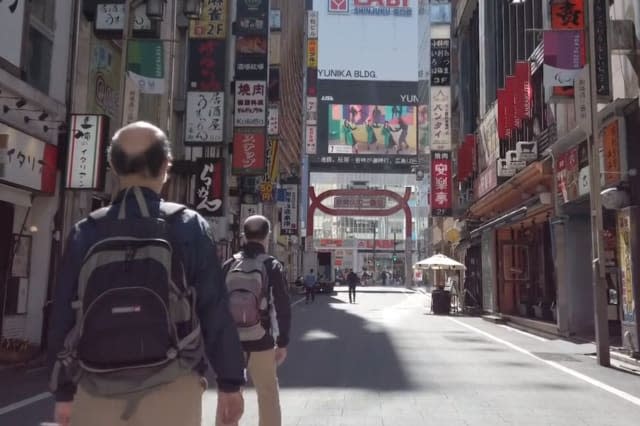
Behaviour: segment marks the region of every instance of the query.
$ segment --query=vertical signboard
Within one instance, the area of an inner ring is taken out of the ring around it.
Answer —
[[[430,117],[431,115],[431,151],[449,151],[451,148],[451,104],[450,87],[441,86],[431,87]]]
[[[233,154],[232,173],[236,175],[262,175],[265,171],[265,136],[264,132],[258,131],[253,132],[248,129],[244,130],[236,129],[233,142]]]
[[[452,169],[451,152],[447,152],[431,151],[431,212],[432,216],[452,216]]]
[[[564,52],[556,46],[551,48],[556,50],[560,56],[557,60],[562,61],[570,60],[575,62],[575,56],[571,53],[579,50],[580,65],[576,65],[576,69],[582,68],[585,65],[586,55],[584,39],[585,35],[585,0],[571,0],[569,1],[552,1],[550,5],[551,19],[551,26],[552,30],[557,30],[573,32],[574,30],[579,36],[578,45],[574,46],[565,44],[564,48]],[[553,89],[553,95],[563,97],[572,97],[574,94],[573,83],[573,79],[562,77],[566,73],[560,73],[560,77],[558,83]],[[545,85],[547,85],[546,79],[555,79],[551,74],[545,70]],[[547,54],[547,44],[548,40],[544,39],[545,51],[545,57]],[[566,36],[560,35],[564,40],[569,40],[570,36],[568,32]]]
[[[224,90],[225,74],[225,40],[201,40],[195,39],[189,41],[188,80],[188,90],[216,92]]]
[[[431,39],[431,86],[450,86],[450,39]]]
[[[597,96],[602,100],[606,99],[610,101],[612,95],[610,78],[611,79],[609,47],[608,38],[608,26],[609,0],[595,0],[593,5],[595,40],[595,55],[596,77],[596,86]]]
[[[252,81],[236,81],[235,86],[235,110],[234,123],[236,127],[264,127],[266,124],[266,81],[261,81],[256,80]]]
[[[637,319],[634,292],[634,280],[638,279],[634,273],[634,254],[633,239],[637,238],[634,232],[637,225],[634,220],[637,215],[636,209],[632,208],[626,208],[618,211],[618,227],[617,231],[618,239],[618,253],[620,265],[621,277],[621,287],[622,321],[628,323],[634,323]]]
[[[310,39],[318,39],[318,11],[307,11],[307,37]]]
[[[101,115],[85,115],[73,114],[70,121],[67,161],[66,189],[101,189],[104,182],[104,167],[105,145],[108,129],[108,122],[106,117]]]
[[[283,204],[281,218],[280,234],[289,236],[294,235],[298,235],[298,228],[297,224],[298,220],[298,208],[297,193],[298,189],[297,185],[290,184],[282,185],[285,198]]]
[[[202,11],[199,19],[190,21],[189,37],[193,39],[201,38],[210,39],[226,39],[226,22],[227,0],[203,0]]]
[[[203,216],[223,216],[223,210],[224,184],[223,186],[224,166],[223,159],[201,158],[196,161],[196,173],[195,192],[194,196],[195,202],[195,210]]]
[[[186,124],[185,143],[197,144],[223,142],[223,124],[224,96],[224,92],[187,92],[186,119]]]
[[[601,185],[609,186],[618,183],[621,177],[620,152],[619,149],[619,124],[618,120],[614,120],[605,126],[600,132],[600,138],[601,144],[600,148],[601,152],[601,169],[603,173]]]

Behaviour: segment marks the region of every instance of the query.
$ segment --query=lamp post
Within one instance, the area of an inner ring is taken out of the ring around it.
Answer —
[[[597,358],[599,364],[603,366],[610,366],[609,334],[608,323],[608,303],[606,295],[607,286],[605,276],[605,258],[603,242],[603,223],[600,175],[600,160],[597,140],[599,133],[599,128],[597,120],[597,97],[595,55],[595,25],[594,12],[596,0],[587,0],[585,10],[587,21],[587,37],[585,38],[588,70],[587,75],[588,86],[590,90],[589,102],[587,102],[588,116],[590,121],[588,143],[588,151],[590,175],[590,199],[591,221],[592,255],[592,279],[594,302]]]

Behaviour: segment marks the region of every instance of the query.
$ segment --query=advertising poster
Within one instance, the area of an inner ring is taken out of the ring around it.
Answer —
[[[189,38],[222,39],[226,39],[226,26],[227,0],[204,0],[202,3],[202,11],[199,19],[190,21]]]
[[[369,155],[374,154],[417,155],[416,108],[412,106],[392,105],[341,105],[331,104],[329,118],[329,143],[328,153],[333,154],[350,154]]]
[[[234,125],[237,127],[264,127],[266,124],[266,81],[236,81],[235,86],[235,108]]]
[[[198,91],[218,92],[224,90],[225,74],[225,42],[222,40],[189,40],[188,80],[189,90]]]
[[[235,175],[261,175],[265,173],[266,167],[265,160],[266,138],[265,133],[258,131],[254,132],[246,131],[239,131],[237,128],[233,140],[233,150],[232,173]]]
[[[195,201],[195,210],[203,216],[222,216],[223,212],[223,208],[224,187],[223,183],[224,175],[224,166],[223,159],[201,158],[196,161]]]
[[[186,119],[186,124],[185,143],[197,144],[223,142],[223,130],[224,92],[195,92],[187,92]]]
[[[382,1],[313,0],[313,8],[317,15],[318,25],[314,21],[308,22],[310,32],[318,34],[318,67],[319,79],[330,80],[395,81],[411,82],[418,80],[418,35],[418,0]]]

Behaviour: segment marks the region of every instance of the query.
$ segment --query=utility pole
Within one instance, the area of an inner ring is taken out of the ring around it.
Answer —
[[[585,9],[588,35],[585,39],[586,45],[588,71],[587,76],[590,93],[589,100],[587,104],[590,127],[588,142],[588,153],[590,164],[590,198],[591,220],[592,254],[592,279],[594,303],[597,358],[599,364],[603,366],[610,366],[609,330],[608,325],[608,310],[606,294],[607,286],[605,278],[605,258],[603,242],[603,224],[601,194],[601,181],[600,160],[598,143],[599,129],[597,118],[597,95],[595,57],[595,24],[594,13],[596,0],[587,0]]]

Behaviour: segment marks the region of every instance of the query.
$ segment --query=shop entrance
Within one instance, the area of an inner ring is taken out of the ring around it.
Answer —
[[[4,314],[5,298],[10,275],[10,260],[12,247],[13,237],[14,206],[6,202],[0,201],[0,335],[2,335]]]

